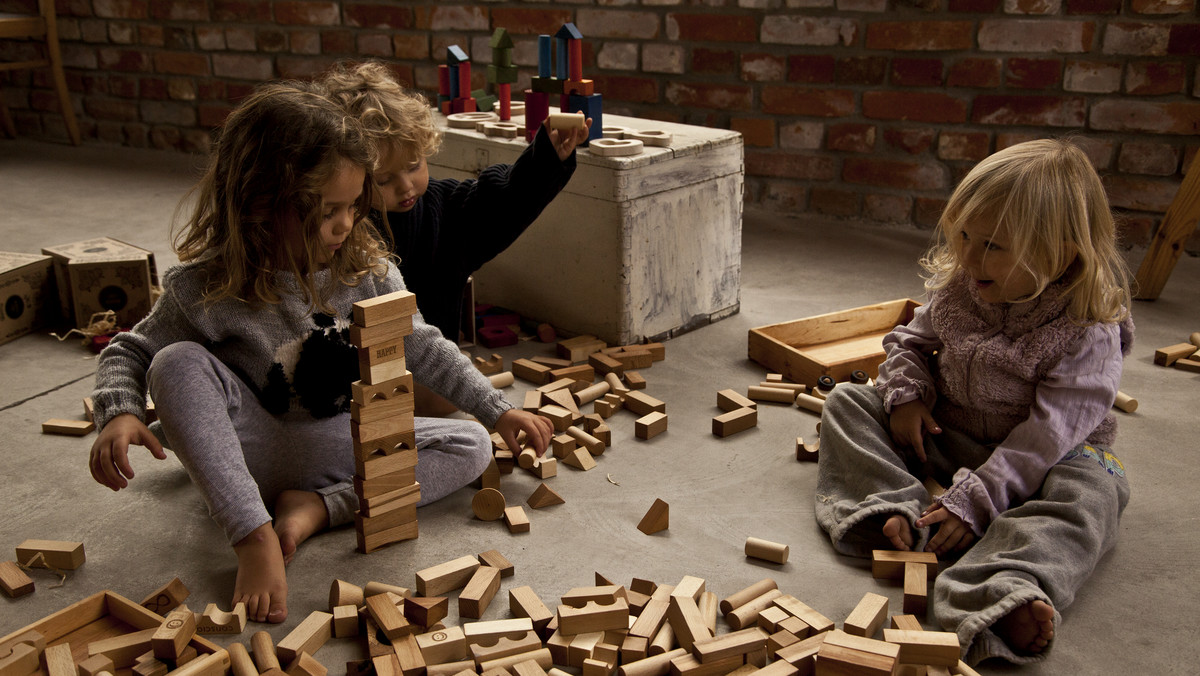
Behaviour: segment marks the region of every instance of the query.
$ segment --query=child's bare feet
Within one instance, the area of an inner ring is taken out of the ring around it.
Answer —
[[[233,546],[238,559],[238,569],[232,601],[234,605],[242,601],[246,604],[248,619],[261,622],[281,623],[287,619],[287,585],[285,569],[278,536],[269,522],[259,527]]]
[[[1054,614],[1053,607],[1041,600],[1035,600],[1015,609],[995,623],[992,630],[1004,640],[1018,654],[1034,655],[1042,652],[1054,636],[1053,618]]]
[[[329,517],[323,498],[317,493],[299,490],[283,490],[275,502],[275,524],[274,529],[277,534],[285,565],[291,562],[299,545],[315,533],[328,527]]]
[[[893,547],[900,551],[911,551],[913,540],[911,528],[906,518],[899,514],[895,514],[888,519],[882,529],[883,534],[888,537]]]

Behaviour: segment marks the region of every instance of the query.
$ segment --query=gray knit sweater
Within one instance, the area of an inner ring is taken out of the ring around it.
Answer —
[[[350,384],[358,378],[357,348],[348,341],[353,302],[405,289],[399,270],[389,261],[385,279],[368,274],[356,288],[338,284],[329,299],[336,316],[314,311],[301,297],[293,278],[281,275],[285,292],[281,304],[256,306],[228,299],[205,305],[201,295],[210,274],[221,274],[211,263],[197,261],[171,268],[164,277],[164,292],[149,314],[130,331],[116,335],[101,355],[93,397],[96,427],[101,428],[116,415],[129,412],[144,420],[147,371],[157,350],[183,340],[202,344],[253,388],[265,409],[276,414],[302,408],[316,417],[329,417],[350,409]],[[418,314],[413,318],[413,333],[405,339],[406,363],[414,378],[490,427],[512,406],[452,343]],[[330,283],[328,270],[316,274],[318,289]]]

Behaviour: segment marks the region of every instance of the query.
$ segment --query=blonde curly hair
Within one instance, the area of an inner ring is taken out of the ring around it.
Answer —
[[[392,70],[382,62],[370,61],[356,64],[339,63],[319,79],[317,84],[331,100],[343,107],[348,114],[359,120],[377,151],[377,156],[381,158],[390,150],[401,153],[402,158],[414,161],[432,156],[440,147],[442,136],[434,121],[432,111],[426,99],[418,92],[407,89],[398,82]]]

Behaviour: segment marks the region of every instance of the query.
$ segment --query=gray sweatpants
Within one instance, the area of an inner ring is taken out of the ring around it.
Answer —
[[[355,471],[348,413],[320,420],[297,410],[277,417],[263,409],[250,386],[198,343],[180,342],[157,352],[148,373],[149,390],[155,404],[167,446],[175,453],[203,495],[213,519],[222,528],[232,545],[256,528],[272,520],[270,513],[280,492],[288,489],[310,491],[322,495],[332,527],[351,522],[359,503],[351,482]],[[418,417],[415,421],[418,461],[415,477],[422,487],[419,505],[431,503],[468,484],[482,473],[490,461],[491,441],[486,429],[475,421]]]
[[[1102,557],[1115,544],[1119,518],[1129,498],[1129,486],[1120,462],[1104,447],[1081,444],[1050,470],[1040,490],[1023,503],[1011,506],[989,525],[984,534],[957,560],[943,570],[934,583],[932,608],[937,624],[958,634],[965,661],[972,665],[992,656],[1020,663],[1042,658],[1017,655],[989,627],[1013,610],[1034,600],[1043,600],[1055,607],[1055,624]],[[986,460],[993,449],[949,428],[924,442],[928,461],[923,465],[895,448],[889,434],[889,420],[881,399],[871,387],[840,384],[824,404],[816,497],[816,517],[840,553],[869,557],[872,549],[892,549],[881,528],[892,514],[901,514],[912,524],[932,501],[922,482],[929,475],[944,485],[959,467],[976,468]],[[922,549],[930,533],[914,529],[914,549]]]

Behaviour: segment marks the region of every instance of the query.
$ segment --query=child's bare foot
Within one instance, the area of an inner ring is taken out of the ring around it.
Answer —
[[[904,551],[911,551],[913,541],[911,528],[906,518],[899,514],[895,514],[888,519],[882,529],[883,534],[888,537],[891,543],[897,550]]]
[[[269,522],[258,527],[234,546],[238,561],[238,570],[232,603],[245,602],[249,619],[261,622],[281,623],[287,619],[287,585],[285,569],[278,536]]]
[[[1015,609],[995,623],[992,630],[1004,640],[1018,654],[1034,655],[1042,652],[1054,636],[1053,618],[1054,608],[1042,600],[1034,600]]]
[[[321,496],[315,492],[296,490],[283,490],[275,502],[275,524],[274,529],[277,534],[285,565],[291,562],[299,545],[315,533],[328,527],[329,518],[327,509]]]

